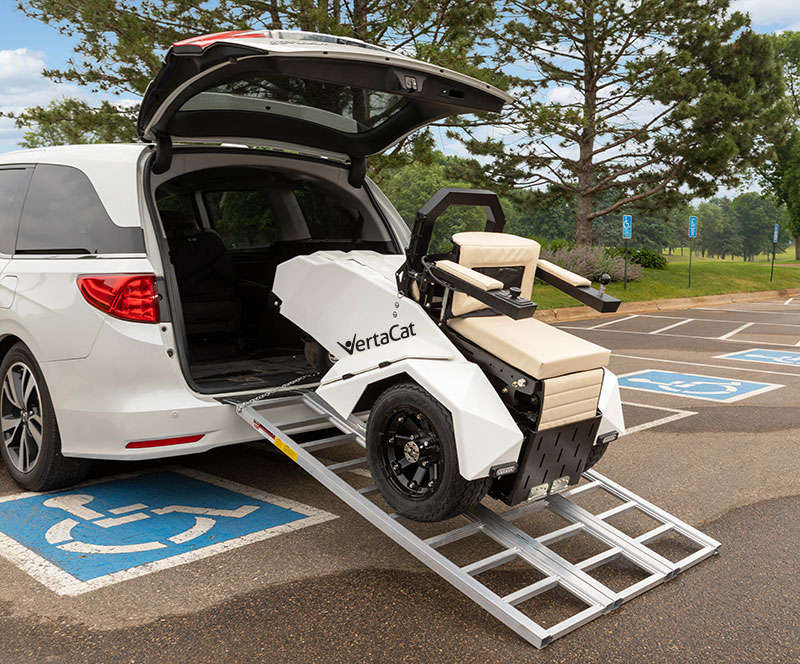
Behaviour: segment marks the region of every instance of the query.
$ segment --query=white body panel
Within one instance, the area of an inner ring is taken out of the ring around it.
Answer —
[[[602,414],[602,418],[598,430],[598,435],[602,435],[610,432],[617,431],[620,436],[625,435],[626,431],[625,427],[620,393],[618,380],[615,374],[604,368],[604,377],[598,404],[598,408]]]
[[[375,382],[404,372],[446,406],[452,415],[461,475],[469,480],[487,476],[492,466],[518,459],[523,436],[496,392],[478,366],[465,359],[418,303],[398,296],[394,273],[403,260],[403,256],[383,256],[369,252],[320,252],[289,260],[278,267],[273,290],[282,299],[281,313],[310,334],[339,359],[323,380],[318,393],[344,417],[349,416],[365,389]],[[412,330],[403,338],[403,330]]]

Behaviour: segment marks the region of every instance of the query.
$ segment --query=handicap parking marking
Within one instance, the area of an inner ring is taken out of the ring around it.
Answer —
[[[755,362],[795,367],[800,368],[800,352],[754,348],[746,351],[742,351],[716,356],[715,359],[730,359],[751,362]]]
[[[758,395],[785,386],[777,384],[749,381],[648,369],[619,376],[619,386],[623,388],[718,402],[732,402]]]
[[[334,514],[194,470],[181,468],[116,478],[53,493],[24,493],[0,498],[0,554],[56,593],[62,595],[77,595],[94,589],[214,555],[254,542],[337,518]]]

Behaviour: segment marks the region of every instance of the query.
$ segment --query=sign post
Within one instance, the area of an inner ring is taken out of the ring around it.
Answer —
[[[776,255],[776,248],[778,240],[780,225],[776,223],[774,227],[773,242],[772,262],[771,267],[770,280],[772,283],[774,272],[774,267]]]
[[[624,290],[627,290],[627,282],[628,262],[629,258],[628,253],[628,241],[632,236],[632,215],[623,215],[623,222],[622,229],[623,231],[625,259],[624,276]]]
[[[696,216],[689,216],[689,223],[688,236],[690,240],[689,270],[688,287],[691,287],[692,268],[693,246],[693,242],[697,235],[697,227],[698,221]]]

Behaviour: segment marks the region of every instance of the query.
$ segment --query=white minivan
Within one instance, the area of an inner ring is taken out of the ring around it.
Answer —
[[[0,155],[0,364],[4,462],[13,478],[27,489],[46,490],[80,481],[88,469],[88,459],[139,459],[194,453],[257,436],[219,397],[263,390],[309,373],[303,333],[268,305],[276,265],[292,257],[321,250],[365,250],[400,255],[409,242],[408,228],[382,193],[365,175],[365,157],[382,151],[424,124],[457,113],[499,109],[508,98],[503,92],[471,78],[354,40],[299,32],[240,31],[195,38],[174,45],[144,98],[139,119],[140,145],[82,145],[29,150]]]

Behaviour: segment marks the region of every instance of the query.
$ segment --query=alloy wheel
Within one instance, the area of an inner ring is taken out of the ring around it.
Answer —
[[[2,441],[6,449],[9,460],[19,472],[26,473],[32,470],[40,455],[43,437],[43,419],[39,389],[34,375],[27,365],[19,362],[11,366],[4,377],[0,397],[0,421],[2,425]]]

